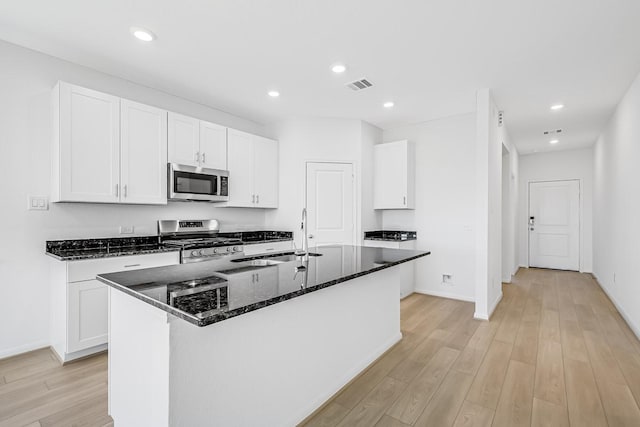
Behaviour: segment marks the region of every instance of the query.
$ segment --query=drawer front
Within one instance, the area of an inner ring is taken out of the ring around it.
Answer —
[[[95,278],[97,274],[117,272],[120,271],[131,270],[179,264],[179,252],[168,252],[163,253],[140,255],[108,258],[74,261],[68,262],[67,279],[69,283],[96,279]]]
[[[277,252],[291,250],[293,250],[292,241],[281,241],[281,242],[250,244],[244,246],[244,251],[245,255],[253,255],[272,252]]]

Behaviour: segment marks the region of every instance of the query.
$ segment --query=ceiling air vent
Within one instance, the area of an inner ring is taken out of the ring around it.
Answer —
[[[558,134],[562,132],[562,129],[556,129],[554,130],[548,130],[543,132],[545,136],[546,135],[551,135]]]
[[[373,86],[372,83],[367,80],[367,79],[364,78],[359,80],[346,84],[347,87],[355,91],[359,91]]]

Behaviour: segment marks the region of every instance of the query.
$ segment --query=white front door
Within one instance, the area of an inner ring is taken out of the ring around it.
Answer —
[[[349,163],[322,163],[308,162],[306,168],[306,204],[308,219],[309,247],[336,244],[342,244],[353,245],[355,240],[355,207],[353,165]]]
[[[579,232],[580,186],[578,180],[570,180],[566,181],[538,182],[529,183],[529,216],[528,220],[529,236],[529,266],[534,267],[579,271]]]

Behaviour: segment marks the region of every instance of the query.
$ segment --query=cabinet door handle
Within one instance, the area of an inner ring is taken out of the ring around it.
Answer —
[[[259,195],[256,195],[256,203],[259,204]]]
[[[256,282],[260,283],[259,282],[259,273],[256,273]]]
[[[123,190],[123,194],[126,199],[128,193],[127,188],[128,187],[125,183]]]
[[[125,265],[124,268],[126,268],[137,267],[141,265],[139,264],[131,264],[129,265]]]
[[[406,205],[406,196],[403,196],[403,205]]]
[[[255,194],[252,194],[252,203],[255,203]]]
[[[119,195],[119,184],[116,184],[115,187],[115,196],[118,197]]]
[[[202,163],[206,163],[206,153],[202,153]]]
[[[197,164],[200,160],[200,154],[201,153],[197,152],[195,154],[195,161]]]

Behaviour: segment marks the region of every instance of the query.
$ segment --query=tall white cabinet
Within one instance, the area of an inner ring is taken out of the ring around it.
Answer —
[[[409,140],[398,141],[374,145],[374,209],[415,209],[415,146]]]
[[[168,116],[168,158],[170,163],[225,170],[227,169],[227,127],[170,112]]]
[[[64,202],[125,203],[148,204],[166,204],[167,115],[166,111],[60,81],[53,90],[53,102],[54,128],[52,158],[52,202]]]
[[[276,208],[278,204],[278,142],[273,140],[233,129],[228,129],[228,154],[229,188],[230,199],[226,206],[233,207],[268,208]]]

